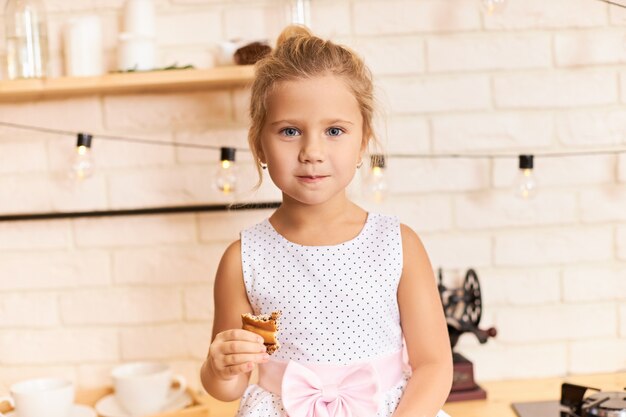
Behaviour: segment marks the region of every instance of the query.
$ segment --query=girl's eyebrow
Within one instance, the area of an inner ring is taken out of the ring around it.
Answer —
[[[354,123],[348,120],[338,119],[331,119],[329,120],[325,120],[321,122],[324,124],[347,123],[353,125]],[[282,123],[294,124],[298,124],[300,122],[293,120],[279,120],[274,122],[270,123],[270,125],[274,125]]]

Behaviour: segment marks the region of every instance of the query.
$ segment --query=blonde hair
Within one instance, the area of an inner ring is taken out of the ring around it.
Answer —
[[[373,86],[371,73],[360,57],[348,48],[315,36],[305,26],[291,25],[284,29],[277,39],[276,48],[267,56],[256,63],[255,70],[255,79],[252,86],[250,109],[251,123],[248,134],[248,141],[259,176],[257,187],[261,184],[262,174],[259,158],[261,151],[261,135],[266,119],[266,99],[276,84],[280,82],[327,75],[333,75],[341,77],[356,99],[363,119],[363,134],[364,148],[372,140],[376,141],[373,127],[374,103]]]

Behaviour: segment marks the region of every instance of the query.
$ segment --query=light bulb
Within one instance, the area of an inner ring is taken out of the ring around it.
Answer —
[[[506,6],[506,0],[480,0],[482,5],[483,9],[488,16],[492,16],[492,15],[501,13]]]
[[[235,157],[236,149],[234,148],[223,147],[221,150],[220,164],[215,176],[215,185],[223,194],[228,195],[236,191],[237,175],[238,170],[235,161]]]
[[[389,189],[385,167],[385,160],[384,155],[377,154],[375,155],[371,155],[370,160],[370,165],[371,169],[364,182],[364,192],[369,199],[377,203],[382,202],[387,197]]]
[[[74,156],[71,162],[71,167],[68,174],[71,179],[79,181],[86,179],[93,175],[94,169],[94,162],[91,150],[92,135],[79,133],[77,137],[77,143]]]
[[[516,190],[518,196],[524,199],[528,199],[533,198],[536,194],[537,183],[533,171],[533,155],[519,155],[519,167],[520,171],[518,175]]]

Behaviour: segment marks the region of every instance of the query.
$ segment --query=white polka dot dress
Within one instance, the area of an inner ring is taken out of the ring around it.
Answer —
[[[384,356],[402,350],[403,343],[397,299],[397,290],[402,270],[402,245],[399,220],[394,217],[369,213],[364,227],[356,237],[341,244],[325,246],[304,246],[289,241],[277,232],[267,219],[241,232],[241,252],[244,281],[249,300],[255,314],[267,314],[276,310],[282,311],[278,338],[281,348],[271,357],[278,360],[314,364],[333,364],[344,365]],[[254,417],[287,416],[279,396],[253,384],[248,387],[241,400],[238,417]],[[390,416],[398,405],[409,375],[383,394],[377,417]]]

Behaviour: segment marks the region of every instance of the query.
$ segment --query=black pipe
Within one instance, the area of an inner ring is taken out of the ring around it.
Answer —
[[[180,213],[201,212],[229,211],[236,210],[251,210],[277,208],[281,202],[272,202],[256,203],[223,204],[203,205],[177,206],[154,207],[146,208],[93,211],[67,212],[59,212],[25,213],[6,215],[0,215],[0,222],[61,219],[72,218],[107,217],[141,215],[172,214]]]

